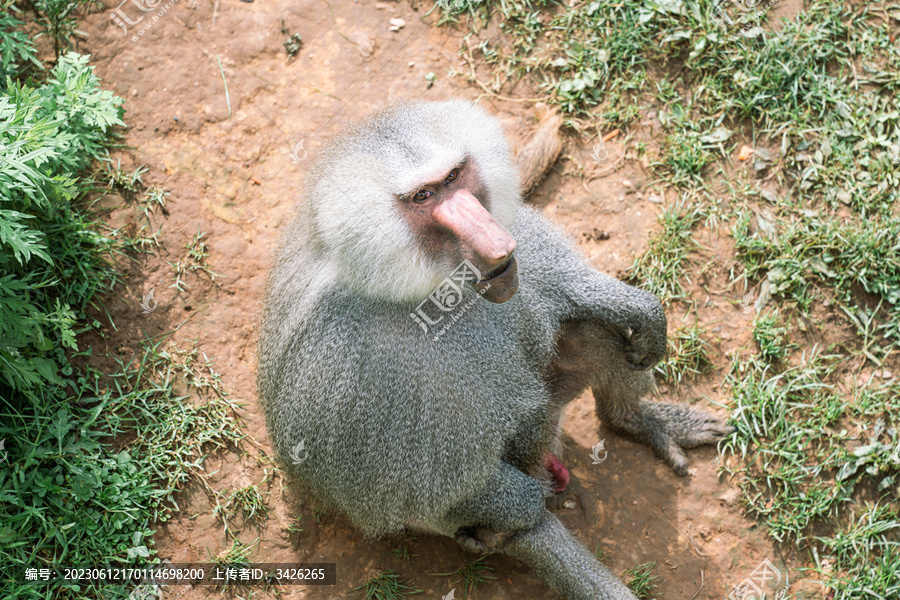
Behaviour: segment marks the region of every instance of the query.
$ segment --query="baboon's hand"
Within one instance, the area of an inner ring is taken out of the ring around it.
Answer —
[[[459,529],[454,537],[464,548],[472,552],[483,554],[487,554],[495,551],[500,543],[500,539],[497,534],[492,529],[485,527],[474,527]]]
[[[624,344],[624,350],[627,367],[634,370],[645,370],[651,368],[663,358],[666,348],[667,324],[666,317],[660,302],[655,296],[643,291],[638,311],[626,325],[627,329]]]

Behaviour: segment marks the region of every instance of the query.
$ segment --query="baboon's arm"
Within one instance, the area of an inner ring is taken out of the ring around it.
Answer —
[[[642,370],[649,369],[663,358],[666,348],[667,322],[662,305],[655,295],[626,284],[614,278],[586,267],[580,276],[567,285],[567,296],[572,306],[572,318],[592,320],[621,336],[628,368]]]

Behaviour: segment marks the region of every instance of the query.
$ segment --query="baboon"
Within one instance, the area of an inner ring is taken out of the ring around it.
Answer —
[[[507,143],[498,121],[472,103],[404,101],[378,111],[334,137],[310,166],[294,219],[285,230],[266,289],[259,342],[258,389],[273,444],[298,485],[324,505],[337,509],[368,536],[396,535],[410,528],[452,536],[466,548],[518,557],[566,600],[635,600],[632,592],[590,554],[544,505],[551,481],[559,490],[569,475],[552,452],[562,408],[589,386],[594,393],[598,417],[607,425],[647,444],[679,474],[686,473],[685,448],[714,443],[732,431],[720,418],[693,408],[647,399],[655,387],[651,370],[666,348],[666,317],[658,298],[588,267],[564,236],[535,210],[522,205]]]

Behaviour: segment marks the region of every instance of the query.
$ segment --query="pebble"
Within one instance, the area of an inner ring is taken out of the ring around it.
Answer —
[[[660,204],[663,202],[663,198],[660,196],[656,194],[650,194],[647,198],[648,201],[655,204]]]
[[[732,506],[737,499],[739,498],[740,494],[740,489],[734,489],[726,492],[719,497],[719,501],[727,506]]]
[[[574,508],[576,504],[574,500],[568,500],[563,503],[563,507],[567,509],[570,509]]]
[[[237,195],[237,191],[235,187],[234,188],[233,186],[226,189],[225,194],[229,199],[235,199]]]
[[[400,18],[390,18],[390,24],[389,31],[396,32],[405,27],[406,23],[404,19]]]

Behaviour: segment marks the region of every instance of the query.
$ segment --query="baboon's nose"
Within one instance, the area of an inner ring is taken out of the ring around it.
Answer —
[[[460,189],[433,209],[433,215],[436,221],[455,234],[462,244],[470,250],[477,258],[480,268],[492,271],[508,262],[516,246],[516,241],[506,230],[484,207],[475,196],[465,189]]]

